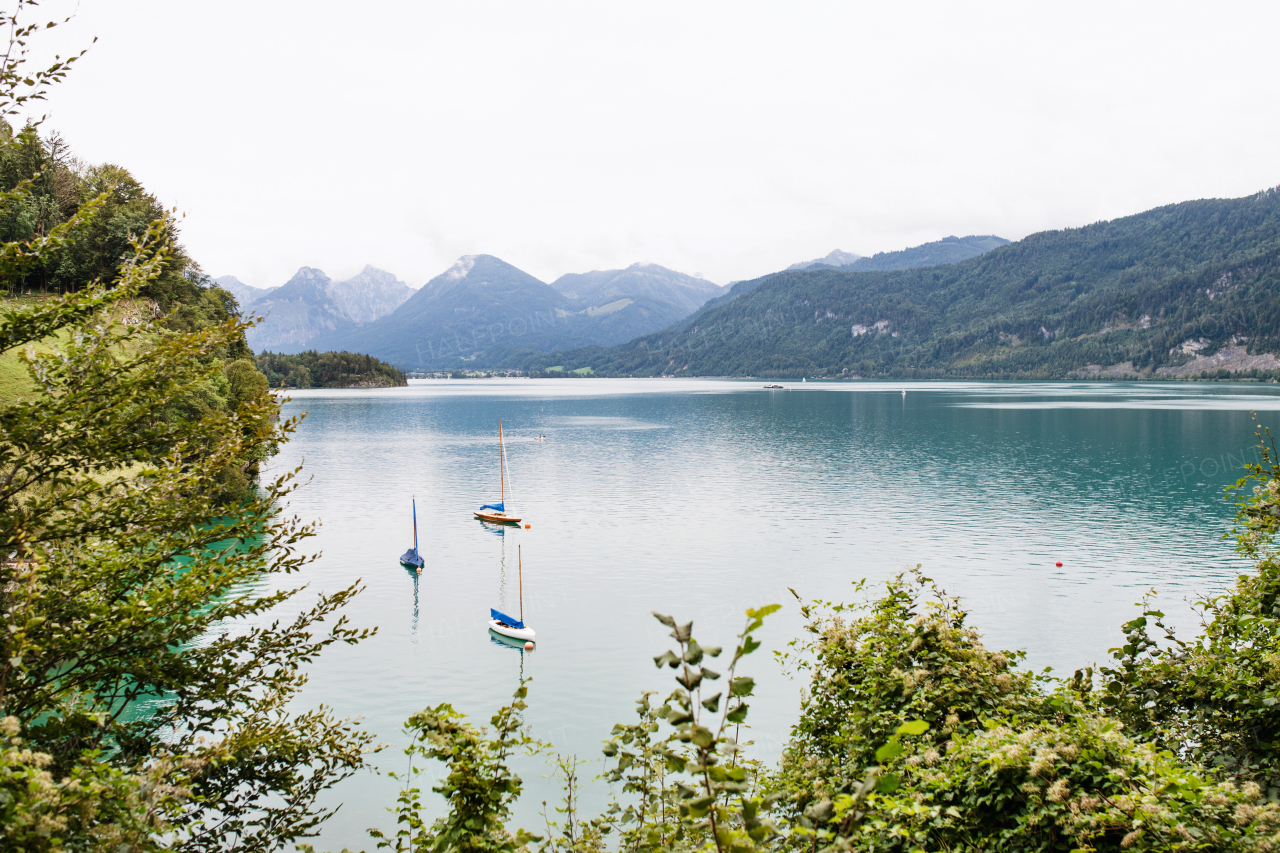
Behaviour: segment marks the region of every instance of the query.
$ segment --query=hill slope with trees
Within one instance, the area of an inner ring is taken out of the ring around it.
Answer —
[[[893,271],[790,271],[739,284],[728,294],[669,329],[611,348],[589,348],[534,357],[512,353],[511,362],[530,369],[589,367],[604,375],[718,375],[1003,378],[1064,378],[1089,375],[1156,377],[1195,373],[1203,368],[1252,375],[1280,369],[1280,238],[1280,189],[1239,199],[1190,201],[1079,228],[1039,233],[957,264]]]
[[[256,358],[257,365],[273,388],[365,388],[402,387],[408,384],[404,373],[393,366],[367,355],[344,352],[318,352],[310,350],[297,354],[259,353]]]

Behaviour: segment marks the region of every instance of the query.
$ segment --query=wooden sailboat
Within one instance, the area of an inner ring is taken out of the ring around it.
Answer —
[[[511,524],[518,524],[522,519],[509,514],[505,511],[505,455],[501,420],[499,426],[500,474],[500,501],[496,504],[486,504],[473,512],[478,519],[496,523]]]
[[[491,607],[491,617],[488,623],[490,630],[505,637],[530,642],[535,640],[535,631],[523,623],[522,559],[518,545],[519,598],[519,619],[511,617]]]
[[[413,517],[414,543],[413,547],[405,552],[400,558],[400,563],[406,567],[421,572],[424,566],[424,561],[418,552],[418,538],[416,522],[416,497],[413,501]]]

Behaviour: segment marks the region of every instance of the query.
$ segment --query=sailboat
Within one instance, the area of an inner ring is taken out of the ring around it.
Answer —
[[[413,517],[414,543],[413,547],[405,552],[400,558],[400,563],[406,567],[421,572],[425,564],[423,559],[418,552],[418,538],[416,522],[416,497],[413,500]]]
[[[532,642],[535,638],[535,631],[523,622],[522,562],[522,557],[518,546],[519,596],[520,619],[516,619],[492,608],[490,609],[491,617],[488,623],[490,630],[499,635],[517,640]]]
[[[521,518],[510,515],[505,511],[505,455],[501,420],[499,426],[500,476],[500,501],[496,504],[486,504],[474,511],[474,515],[479,519],[496,523],[513,524],[519,524]]]

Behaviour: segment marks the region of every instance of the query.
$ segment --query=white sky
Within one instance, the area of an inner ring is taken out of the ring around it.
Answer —
[[[1280,3],[894,2],[498,2],[79,0],[76,20],[37,42],[49,51],[100,40],[43,109],[83,159],[123,164],[166,204],[185,213],[184,240],[206,272],[264,287],[282,283],[302,264],[341,278],[372,262],[418,287],[465,253],[492,253],[541,278],[649,261],[724,283],[760,275],[838,248],[869,255],[947,236],[992,233],[1015,240],[1035,231],[1079,225],[1191,198],[1243,196],[1280,182],[1280,78],[1275,49]],[[39,17],[74,11],[74,0],[46,0]]]

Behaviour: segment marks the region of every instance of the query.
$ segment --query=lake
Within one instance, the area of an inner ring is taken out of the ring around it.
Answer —
[[[311,545],[324,554],[309,570],[310,593],[362,582],[367,589],[346,612],[357,627],[378,626],[377,636],[355,647],[331,648],[315,666],[301,702],[358,717],[391,747],[374,758],[382,770],[405,770],[403,720],[425,707],[448,701],[482,723],[529,677],[528,724],[563,753],[594,759],[614,722],[629,720],[641,690],[671,691],[675,683],[651,661],[671,644],[650,610],[692,621],[699,641],[731,647],[748,607],[777,602],[785,606],[756,636],[766,645],[742,666],[759,683],[749,720],[757,757],[775,760],[796,714],[804,678],[791,679],[767,653],[802,633],[792,588],[806,599],[853,600],[852,580],[880,580],[917,564],[965,603],[988,646],[1028,650],[1028,665],[1068,675],[1077,667],[1106,660],[1136,602],[1153,587],[1172,622],[1191,632],[1198,623],[1187,602],[1224,588],[1245,565],[1222,538],[1235,512],[1222,492],[1253,454],[1253,412],[1272,430],[1280,425],[1280,388],[1261,384],[1119,383],[788,383],[783,391],[764,391],[762,380],[489,380],[414,381],[407,389],[297,391],[284,411],[308,415],[269,471],[304,463],[304,485],[291,498],[290,511],[324,523]],[[317,849],[373,849],[366,828],[391,829],[398,782],[370,771],[342,782],[325,802],[346,804],[321,835]],[[517,556],[523,561],[524,612],[539,641],[530,653],[493,642],[485,628],[489,607],[517,611]],[[497,429],[502,420],[510,472],[508,505],[531,529],[496,529],[472,518],[472,510],[499,497]],[[556,796],[543,758],[515,762],[527,785],[516,823],[539,832],[541,801]],[[410,499],[416,496],[424,571],[418,576],[396,561],[412,541]],[[605,802],[598,788],[582,799],[589,814]]]

